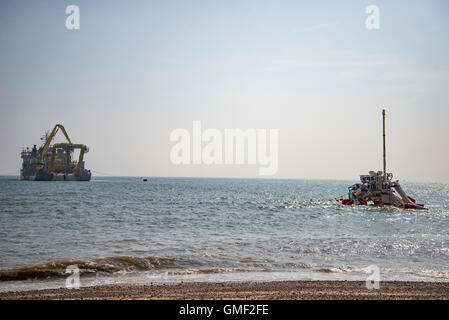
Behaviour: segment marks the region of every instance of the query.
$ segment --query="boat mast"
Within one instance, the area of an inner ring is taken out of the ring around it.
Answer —
[[[385,137],[385,109],[382,110],[383,124],[383,179],[385,183],[386,181],[387,176],[386,169],[386,154]]]

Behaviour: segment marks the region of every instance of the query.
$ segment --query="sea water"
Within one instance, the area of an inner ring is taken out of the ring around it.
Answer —
[[[449,281],[449,184],[400,182],[408,194],[425,204],[428,210],[407,210],[391,207],[359,206],[345,206],[334,200],[346,195],[348,186],[357,181],[246,179],[181,178],[149,178],[147,183],[137,177],[93,177],[90,182],[47,182],[21,181],[16,177],[2,176],[0,180],[0,291],[35,289],[66,286],[66,267],[75,265],[79,269],[81,286],[112,283],[129,283],[138,284],[189,281],[361,280],[367,279],[367,266],[375,265],[379,268],[381,280]]]

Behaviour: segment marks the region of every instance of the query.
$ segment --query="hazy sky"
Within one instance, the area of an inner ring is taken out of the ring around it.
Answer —
[[[91,150],[85,157],[87,167],[95,171],[119,175],[162,176],[258,177],[258,165],[199,165],[175,166],[170,161],[170,133],[178,127],[192,131],[192,121],[200,120],[204,128],[258,128],[279,130],[279,169],[274,178],[358,179],[358,175],[382,168],[381,108],[387,108],[387,158],[389,170],[400,180],[449,182],[449,40],[449,5],[447,1],[245,1],[14,1],[0,2],[0,174],[18,173],[21,165],[20,152],[22,147],[39,143],[39,137],[57,123],[63,123],[74,142],[87,144]],[[72,4],[79,5],[81,16],[80,30],[67,31],[65,8]],[[367,30],[365,8],[372,4],[380,7],[380,30]]]

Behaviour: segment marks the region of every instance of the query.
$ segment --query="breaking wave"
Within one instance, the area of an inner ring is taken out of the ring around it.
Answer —
[[[338,266],[340,267],[322,268],[318,270],[319,272],[330,273],[338,273],[357,272],[366,272],[366,268],[362,268],[353,266]]]
[[[11,269],[0,270],[0,281],[26,280],[29,279],[45,279],[63,277],[67,277],[66,268],[75,264],[78,267],[80,275],[93,275],[99,272],[108,274],[138,271],[155,270],[169,268],[181,268],[190,265],[195,265],[195,261],[188,261],[179,259],[169,258],[147,257],[143,258],[127,256],[119,256],[115,257],[110,257],[85,260],[64,260],[56,261],[44,264]]]

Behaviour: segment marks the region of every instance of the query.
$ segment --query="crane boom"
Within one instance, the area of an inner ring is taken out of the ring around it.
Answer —
[[[44,160],[44,159],[51,142],[60,128],[69,144],[73,144],[72,143],[64,127],[60,124],[56,124],[51,133],[48,137],[43,146],[41,151],[40,160],[42,164]]]

